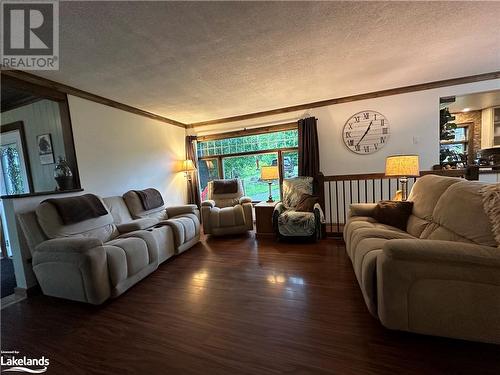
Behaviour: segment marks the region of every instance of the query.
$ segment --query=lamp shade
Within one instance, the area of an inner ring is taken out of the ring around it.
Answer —
[[[261,167],[261,179],[264,180],[274,180],[279,178],[279,171],[278,166],[265,166]]]
[[[385,176],[398,176],[403,177],[420,176],[419,159],[418,155],[395,155],[387,157],[386,161],[386,165]]]
[[[185,160],[179,161],[176,170],[178,172],[190,172],[196,170],[196,169],[192,160],[188,159],[189,160]]]

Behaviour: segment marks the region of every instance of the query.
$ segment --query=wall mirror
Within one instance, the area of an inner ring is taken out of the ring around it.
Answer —
[[[63,192],[80,190],[80,185],[67,98],[65,94],[2,74],[1,79],[1,128],[0,142],[1,178],[0,187],[2,197],[38,195],[46,193]]]
[[[440,98],[440,166],[444,168],[462,168],[468,165],[477,165],[483,168],[500,168],[500,90]]]

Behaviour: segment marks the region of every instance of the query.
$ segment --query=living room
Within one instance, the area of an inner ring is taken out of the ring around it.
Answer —
[[[26,55],[2,48],[1,92],[2,196],[1,202],[2,244],[2,371],[23,367],[31,371],[99,373],[383,373],[428,374],[471,373],[492,374],[500,372],[500,247],[500,53],[498,3],[480,2],[45,2],[52,7],[25,8],[15,1],[2,3],[4,14],[12,14],[7,27],[10,36],[23,28],[10,28],[27,9],[52,22],[52,54],[42,66],[27,67]],[[49,45],[45,35],[32,27],[33,39]],[[453,18],[443,30],[442,19]]]

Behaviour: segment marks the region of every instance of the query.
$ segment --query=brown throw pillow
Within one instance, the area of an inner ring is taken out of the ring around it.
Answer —
[[[232,194],[237,193],[238,189],[238,180],[236,179],[230,179],[228,180],[214,180],[213,183],[213,194]]]
[[[413,202],[405,201],[394,201],[387,200],[383,201],[379,201],[376,206],[374,210],[373,217],[380,223],[386,224],[400,229],[402,230],[406,230],[407,222],[409,217],[412,212]]]
[[[307,194],[303,193],[305,194],[302,194],[298,201],[298,203],[296,207],[295,208],[296,211],[301,212],[313,212],[314,206],[317,203],[319,203],[319,197],[314,195]]]

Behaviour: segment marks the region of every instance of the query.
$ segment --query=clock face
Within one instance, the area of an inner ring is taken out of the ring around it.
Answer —
[[[367,110],[355,114],[348,119],[343,128],[343,139],[346,146],[352,151],[358,154],[371,154],[381,149],[386,144],[390,134],[389,122],[387,121],[386,117],[378,112]]]

